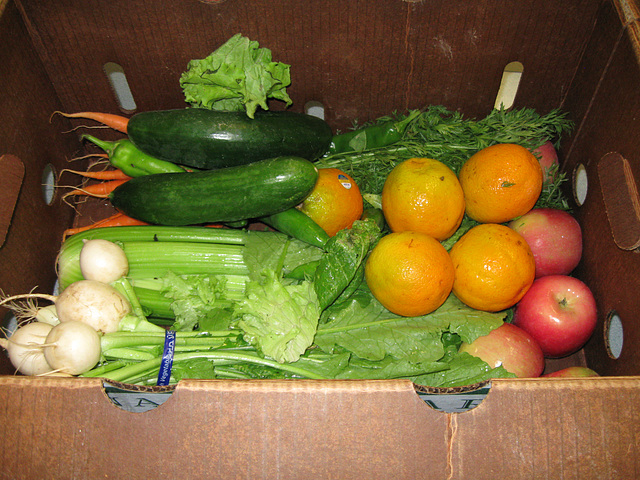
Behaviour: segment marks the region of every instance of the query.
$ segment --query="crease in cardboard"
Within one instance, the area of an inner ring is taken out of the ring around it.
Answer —
[[[603,67],[599,75],[597,83],[590,97],[587,107],[581,120],[575,129],[574,138],[565,157],[565,162],[572,156],[574,148],[578,142],[578,140],[582,135],[583,128],[588,122],[590,118],[590,114],[599,92],[603,84],[613,60],[627,29],[623,26],[620,30]],[[640,61],[640,47],[635,49],[636,54]],[[587,166],[591,163],[590,157],[585,164]]]
[[[454,476],[455,471],[454,468],[453,453],[454,443],[456,439],[458,428],[457,414],[447,413],[447,456],[446,460],[447,466],[447,480],[451,480]]]

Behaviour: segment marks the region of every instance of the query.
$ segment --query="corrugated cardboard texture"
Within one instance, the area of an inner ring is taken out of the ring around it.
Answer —
[[[140,414],[126,412],[111,404],[104,394],[100,380],[54,379],[25,380],[17,377],[0,377],[0,402],[2,414],[3,464],[0,478],[14,479],[181,478],[294,479],[490,479],[632,479],[640,476],[640,419],[633,407],[640,401],[640,378],[610,378],[494,381],[488,397],[476,408],[463,414],[437,413],[418,398],[409,382],[398,381],[340,382],[293,381],[184,381],[160,408]]]

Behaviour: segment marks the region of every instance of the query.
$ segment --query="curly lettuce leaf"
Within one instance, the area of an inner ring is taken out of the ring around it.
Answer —
[[[194,107],[222,111],[245,111],[249,117],[253,118],[258,107],[268,111],[267,99],[271,98],[284,101],[288,107],[292,102],[285,89],[291,84],[290,73],[290,66],[279,62],[273,62],[271,51],[265,48],[259,48],[259,44],[237,33],[206,58],[190,60],[186,71],[181,75],[180,82],[187,103]]]
[[[191,331],[200,323],[206,323],[210,326],[215,324],[217,329],[223,329],[228,327],[228,322],[221,321],[228,316],[221,313],[231,304],[226,298],[225,277],[210,275],[202,275],[178,276],[169,271],[163,278],[164,283],[162,292],[164,296],[172,300],[171,305],[175,318],[172,328],[177,331]]]
[[[266,270],[264,281],[260,282],[252,281],[247,284],[246,298],[238,303],[235,310],[236,324],[244,333],[244,339],[261,351],[264,355],[272,358],[280,363],[295,362],[312,344],[317,328],[320,310],[312,282],[304,281],[298,284],[292,283],[285,284],[278,276],[274,270]]]

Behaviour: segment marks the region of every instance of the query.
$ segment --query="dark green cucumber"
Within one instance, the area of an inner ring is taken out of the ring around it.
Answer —
[[[189,173],[177,173],[157,174],[133,178],[117,188],[110,194],[110,200],[114,207],[127,215],[152,224],[176,226],[218,222],[231,222],[268,216],[293,207],[301,202],[314,187],[318,173],[314,164],[304,158],[288,156],[262,160],[246,165]]]
[[[294,207],[265,217],[259,218],[260,221],[280,232],[319,248],[323,248],[330,237],[319,225],[306,214]]]
[[[129,139],[142,151],[157,158],[183,165],[205,169],[224,168],[280,156],[298,156],[312,161],[322,156],[328,149],[332,139],[332,131],[328,124],[322,119],[309,115],[287,111],[258,111],[253,120],[243,112],[222,112],[199,108],[178,109],[142,112],[131,116],[127,127]]]

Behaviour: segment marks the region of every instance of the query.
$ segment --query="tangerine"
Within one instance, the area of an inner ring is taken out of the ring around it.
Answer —
[[[387,223],[393,232],[411,231],[424,233],[441,241],[450,237],[461,224],[465,211],[464,194],[458,179],[454,172],[442,162],[428,158],[411,158],[400,163],[390,172],[385,181],[382,192],[382,209]]]
[[[386,308],[393,313],[403,316],[416,316],[425,315],[435,310],[443,304],[451,292],[454,280],[453,264],[445,248],[436,239],[423,233],[406,231],[390,233],[381,238],[370,254],[365,264],[365,280],[374,297]]]
[[[510,308],[520,300],[531,286],[535,278],[535,261],[532,251],[523,237],[512,229],[502,224],[479,224],[468,231],[453,245],[449,252],[455,271],[455,278],[452,290],[456,297],[471,308],[484,311],[495,312]]]
[[[529,150],[520,145],[504,143],[486,147],[469,158],[460,169],[458,177],[464,193],[467,216],[481,223],[504,223],[524,214],[533,208],[541,193],[543,182],[543,171],[539,161]]]
[[[333,236],[340,230],[351,227],[355,220],[359,219],[363,212],[363,199],[358,186],[351,176],[336,168],[319,168],[317,181],[312,191],[298,207],[304,213],[314,220],[329,236]]]

